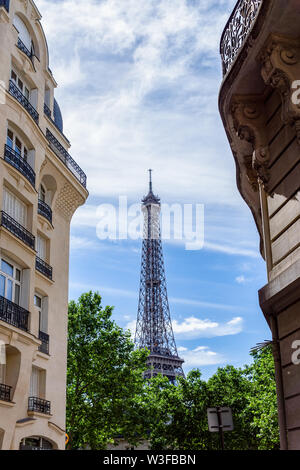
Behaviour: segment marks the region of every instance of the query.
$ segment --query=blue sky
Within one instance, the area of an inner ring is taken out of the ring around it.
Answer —
[[[266,283],[265,264],[259,254],[259,239],[251,213],[236,189],[236,172],[233,159],[218,112],[218,93],[222,77],[218,47],[222,30],[235,4],[235,0],[36,0],[48,40],[50,55],[50,66],[59,85],[56,95],[63,113],[65,133],[72,143],[71,154],[87,174],[90,196],[85,206],[77,211],[72,223],[70,273],[70,298],[75,299],[83,292],[98,289],[103,298],[103,304],[115,305],[114,318],[122,327],[132,327],[137,311],[140,268],[141,241],[123,240],[119,241],[99,240],[96,235],[97,207],[104,203],[117,204],[119,196],[127,196],[130,204],[139,202],[147,190],[147,168],[154,168],[154,189],[165,203],[197,203],[205,205],[205,245],[201,251],[186,251],[183,243],[164,242],[164,251],[170,304],[177,344],[181,355],[186,360],[185,371],[198,366],[206,379],[219,367],[228,363],[240,366],[250,361],[249,348],[271,336],[258,305],[257,290]]]

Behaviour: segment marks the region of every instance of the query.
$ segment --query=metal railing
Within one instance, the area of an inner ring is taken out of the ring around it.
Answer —
[[[29,397],[28,402],[28,411],[31,411],[50,415],[51,413],[51,402],[37,397]]]
[[[20,38],[18,38],[17,46],[31,61],[32,59],[32,52],[28,49]]]
[[[8,13],[9,11],[10,0],[0,0],[0,7],[3,6],[7,11]]]
[[[48,118],[52,120],[52,114],[50,109],[46,103],[44,103],[44,112]]]
[[[12,387],[7,385],[3,384],[0,383],[0,400],[4,401],[11,402],[11,395]]]
[[[5,212],[4,211],[0,211],[0,218],[1,216],[0,225],[5,228],[22,241],[27,245],[34,250],[35,248],[35,236],[33,235],[15,220],[9,215]]]
[[[46,129],[46,137],[49,142],[50,147],[58,157],[66,166],[73,174],[82,185],[86,188],[86,184],[87,180],[85,173],[83,171],[75,161],[69,154],[56,138],[50,131],[49,129]]]
[[[35,108],[34,108],[28,100],[19,89],[11,79],[9,82],[9,92],[26,110],[31,116],[38,125],[39,119],[39,115]]]
[[[36,176],[34,171],[27,161],[18,153],[12,149],[12,148],[7,145],[5,145],[4,154],[4,160],[19,171],[32,185],[34,188],[35,186],[35,180]]]
[[[1,320],[24,331],[28,331],[29,327],[29,312],[23,308],[9,300],[1,296],[0,297],[0,320]]]
[[[239,0],[236,5],[228,21],[221,37],[220,52],[222,60],[223,70],[224,75],[229,71],[239,51],[245,42],[256,18],[263,0]]]
[[[38,271],[47,277],[51,280],[52,280],[53,272],[53,270],[51,266],[49,265],[43,260],[37,256],[36,259],[36,270]]]
[[[38,213],[48,220],[52,225],[52,209],[43,201],[39,199],[38,202]]]
[[[42,342],[42,343],[39,347],[39,351],[40,351],[46,354],[49,354],[49,335],[41,331],[39,331],[39,338]]]

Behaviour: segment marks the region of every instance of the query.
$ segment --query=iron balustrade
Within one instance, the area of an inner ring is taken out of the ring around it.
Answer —
[[[29,397],[28,402],[28,411],[36,412],[50,415],[51,413],[51,402],[37,397]]]
[[[39,339],[40,339],[42,343],[39,347],[39,351],[40,351],[46,354],[49,354],[49,335],[41,331],[39,331]]]
[[[9,11],[10,0],[0,0],[0,7],[3,6],[7,11],[8,13]]]
[[[32,249],[34,250],[35,248],[35,236],[33,235],[15,220],[9,215],[6,212],[2,211],[0,213],[1,218],[0,225],[4,227],[5,228],[22,241]]]
[[[51,111],[47,104],[45,102],[44,105],[44,112],[48,118],[52,120]]]
[[[34,171],[27,161],[18,153],[12,149],[12,148],[7,145],[5,145],[4,154],[4,160],[19,171],[32,185],[34,188],[35,186],[35,182],[36,176]]]
[[[53,271],[52,267],[45,262],[45,261],[38,257],[36,257],[36,270],[38,271],[47,277],[51,280],[52,280]]]
[[[46,133],[46,137],[49,143],[50,147],[58,157],[66,166],[73,174],[76,178],[82,185],[82,186],[86,188],[86,183],[87,179],[85,174],[83,171],[75,161],[69,154],[52,133],[47,128]]]
[[[12,387],[4,384],[0,384],[0,400],[4,401],[11,402],[11,395]]]
[[[230,68],[247,38],[251,30],[258,13],[263,0],[239,0],[236,5],[228,21],[221,37],[220,52],[222,60],[223,70],[224,75],[228,72]]]
[[[49,205],[45,203],[45,202],[39,199],[38,202],[38,213],[48,220],[52,225],[52,210],[49,206]]]
[[[20,38],[18,38],[17,46],[31,61],[32,59],[32,52],[28,49]]]
[[[9,300],[1,296],[0,297],[0,320],[5,322],[22,330],[27,332],[29,328],[29,312],[25,309],[16,304]]]
[[[26,110],[31,116],[36,123],[38,124],[39,120],[39,115],[35,108],[34,108],[18,87],[15,84],[11,79],[9,82],[9,92]]]

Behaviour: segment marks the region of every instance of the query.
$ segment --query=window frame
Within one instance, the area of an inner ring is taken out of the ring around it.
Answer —
[[[16,263],[5,256],[0,255],[0,278],[2,277],[5,279],[4,284],[4,293],[3,297],[8,300],[16,304],[16,305],[20,305],[22,286],[22,268]],[[13,268],[13,274],[12,276],[5,272],[2,268],[2,262],[6,263]],[[7,297],[7,290],[8,280],[12,285],[12,293],[11,298]],[[20,287],[19,288],[18,293],[18,298],[16,298],[16,286]],[[17,276],[17,272],[19,272],[19,276]],[[1,297],[3,292],[0,292]]]

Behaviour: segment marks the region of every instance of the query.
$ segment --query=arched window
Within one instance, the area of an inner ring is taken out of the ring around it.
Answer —
[[[23,438],[20,444],[20,450],[52,450],[53,446],[51,442],[46,439],[42,437],[36,436],[32,436],[34,437]]]
[[[13,23],[17,30],[19,34],[19,38],[23,43],[30,53],[34,54],[33,48],[33,44],[31,36],[25,24],[21,18],[17,14],[16,16],[15,14]]]

